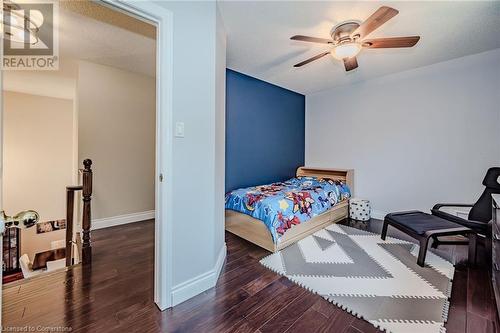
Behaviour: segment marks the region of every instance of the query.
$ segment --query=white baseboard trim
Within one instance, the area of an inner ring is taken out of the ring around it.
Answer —
[[[211,288],[215,286],[219,277],[221,271],[226,257],[226,253],[227,249],[225,242],[220,251],[214,268],[206,272],[184,282],[177,285],[172,288],[172,306],[179,304]]]
[[[214,270],[216,274],[214,286],[215,286],[222,270],[226,257],[227,251],[227,247],[225,241],[223,245],[223,246],[219,252],[219,253]]]
[[[384,219],[387,214],[387,212],[376,210],[371,210],[371,215],[370,213],[371,218],[377,219],[380,220],[384,220]]]
[[[117,216],[98,219],[92,219],[92,230],[95,230],[109,227],[131,223],[136,222],[147,220],[155,218],[155,210],[150,210],[152,211],[148,211],[128,214]]]

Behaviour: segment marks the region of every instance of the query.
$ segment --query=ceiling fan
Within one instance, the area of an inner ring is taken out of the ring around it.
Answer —
[[[336,59],[344,61],[345,70],[350,71],[358,67],[356,56],[363,48],[395,48],[412,47],[419,41],[420,36],[395,37],[385,38],[365,39],[368,35],[400,12],[396,9],[385,6],[381,7],[366,20],[360,24],[355,21],[347,21],[333,28],[331,34],[331,39],[313,37],[298,35],[291,37],[292,40],[328,44],[332,46],[331,50],[324,52],[294,65],[294,67],[300,67],[330,54]]]

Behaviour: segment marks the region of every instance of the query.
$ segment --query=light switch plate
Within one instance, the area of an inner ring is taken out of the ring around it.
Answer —
[[[175,125],[175,137],[184,137],[184,123],[182,122],[176,122]]]

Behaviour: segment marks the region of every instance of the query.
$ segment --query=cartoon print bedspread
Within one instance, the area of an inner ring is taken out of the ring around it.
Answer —
[[[305,177],[299,177],[282,182],[234,190],[226,194],[225,203],[225,208],[246,214],[263,221],[272,234],[273,240],[276,244],[286,230],[297,224],[303,223],[318,215],[351,196],[349,187],[344,183],[325,178]]]

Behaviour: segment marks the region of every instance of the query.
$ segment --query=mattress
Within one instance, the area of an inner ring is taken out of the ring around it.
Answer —
[[[305,223],[312,218],[326,211],[341,202],[351,197],[351,191],[345,183],[327,178],[305,177],[297,177],[283,182],[238,189],[228,192],[225,199],[225,208],[231,210],[246,214],[262,221],[271,233],[274,244],[278,243],[281,236],[289,229],[298,224]]]

